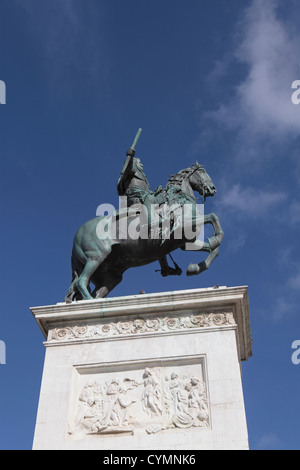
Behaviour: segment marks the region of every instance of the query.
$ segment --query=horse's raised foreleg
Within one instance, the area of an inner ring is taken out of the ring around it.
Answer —
[[[190,276],[199,274],[208,269],[211,264],[216,257],[218,256],[219,252],[219,246],[209,253],[209,254],[206,259],[198,264],[195,264],[191,263],[188,268],[187,271],[187,276]]]
[[[212,237],[208,238],[208,243],[210,247],[211,251],[212,251],[220,245],[224,236],[224,233],[221,226],[218,216],[217,216],[213,213],[209,214],[204,216],[204,224],[210,224],[213,226],[214,230],[214,234]]]
[[[204,216],[204,224],[209,224],[213,225],[214,231],[214,235],[208,239],[207,243],[197,240],[193,245],[193,251],[205,251],[209,253],[206,259],[198,264],[190,264],[187,270],[187,275],[190,276],[199,274],[204,271],[207,270],[213,261],[219,254],[219,247],[223,239],[224,233],[220,224],[219,219],[216,215],[212,213]]]

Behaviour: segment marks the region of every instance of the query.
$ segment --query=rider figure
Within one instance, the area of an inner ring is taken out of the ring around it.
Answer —
[[[134,204],[141,203],[146,208],[148,216],[148,224],[151,224],[151,205],[159,203],[157,196],[162,190],[162,186],[158,186],[154,192],[150,190],[150,186],[146,175],[143,170],[143,165],[140,159],[135,157],[135,149],[129,148],[126,153],[127,158],[124,164],[117,184],[117,188],[119,196],[127,196],[127,206],[129,207]],[[159,260],[161,268],[161,273],[163,277],[170,275],[180,275],[182,272],[175,262],[175,269],[170,267],[168,264],[166,256],[165,256]]]
[[[117,186],[119,196],[127,196],[127,205],[130,206],[136,203],[141,203],[147,207],[150,204],[155,202],[155,193],[150,190],[149,183],[143,169],[143,165],[140,159],[134,157],[135,153],[133,149],[129,148],[126,154],[127,158],[122,169],[120,177],[118,181]]]

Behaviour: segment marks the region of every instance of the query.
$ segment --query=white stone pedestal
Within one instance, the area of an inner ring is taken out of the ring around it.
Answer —
[[[46,338],[46,352],[33,449],[91,449],[168,450],[227,449],[249,449],[241,377],[240,362],[251,357],[251,341],[247,287],[219,288],[189,290],[139,295],[30,308]]]

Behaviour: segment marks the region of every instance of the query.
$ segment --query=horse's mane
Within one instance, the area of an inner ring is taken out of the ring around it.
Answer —
[[[179,172],[173,175],[171,175],[168,179],[169,182],[167,184],[166,189],[170,187],[170,186],[177,185],[181,186],[182,182],[191,174],[198,169],[200,169],[204,167],[197,162],[196,163],[189,167],[185,169],[180,170]]]

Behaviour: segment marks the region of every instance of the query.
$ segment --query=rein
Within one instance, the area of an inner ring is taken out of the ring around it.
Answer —
[[[180,184],[180,191],[184,194],[186,198],[191,200],[191,202],[193,202],[199,200],[201,201],[201,204],[204,204],[206,200],[205,191],[203,187],[201,187],[197,189],[200,195],[201,196],[191,196],[182,190],[182,186],[183,182],[190,178],[193,174],[201,168],[205,168],[204,167],[198,164],[197,166],[193,167],[191,167],[187,174],[180,179],[176,179],[176,178],[180,173],[171,176],[171,178],[175,178],[170,180],[169,181],[166,190],[170,184],[171,186],[173,182],[175,186],[176,183]]]

